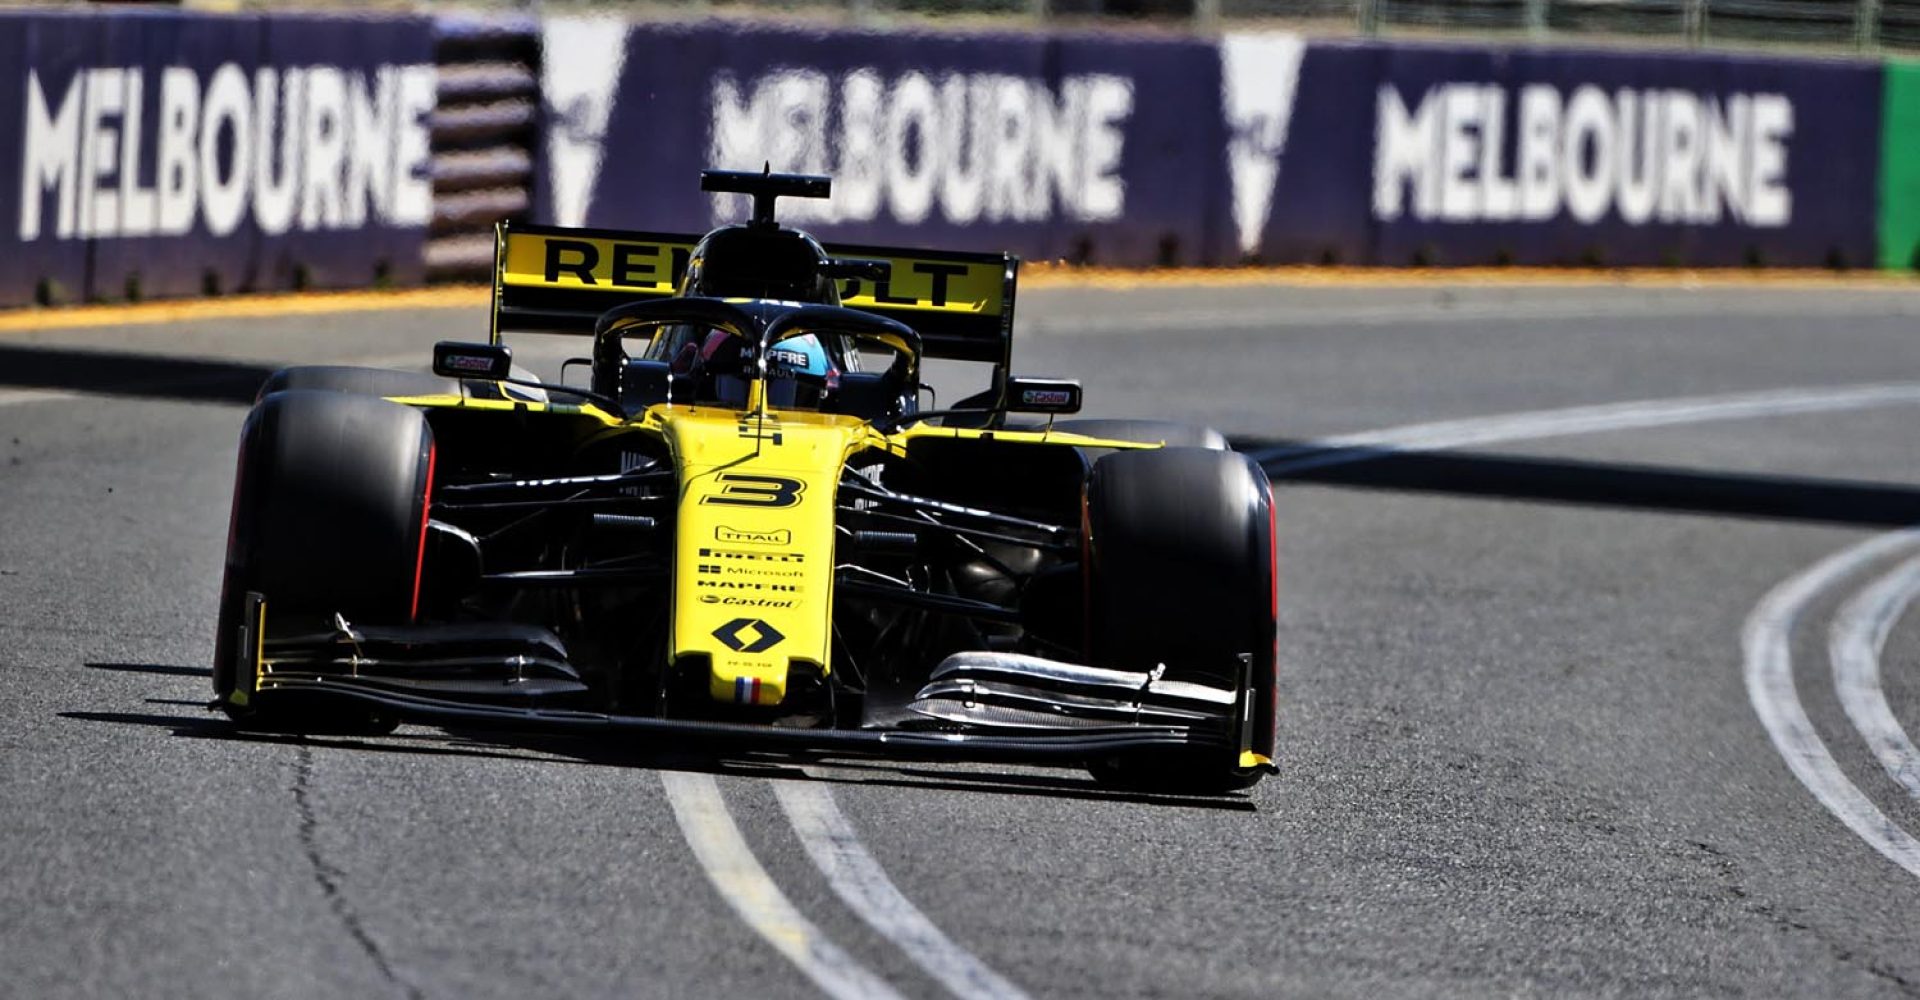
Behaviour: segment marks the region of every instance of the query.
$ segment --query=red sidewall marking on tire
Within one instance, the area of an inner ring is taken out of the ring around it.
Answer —
[[[410,620],[418,621],[420,597],[424,572],[424,556],[431,510],[431,496],[437,453],[437,444],[430,440],[426,478],[423,490],[421,519],[410,613]]]

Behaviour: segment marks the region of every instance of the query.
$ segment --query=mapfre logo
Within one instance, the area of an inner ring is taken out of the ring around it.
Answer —
[[[744,530],[723,526],[717,526],[714,531],[714,537],[717,542],[732,544],[767,545],[787,545],[791,543],[791,531],[787,529],[757,530]]]

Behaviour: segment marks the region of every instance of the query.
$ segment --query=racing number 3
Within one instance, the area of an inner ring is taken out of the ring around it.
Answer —
[[[704,497],[701,502],[707,504],[777,508],[791,507],[798,503],[806,485],[800,481],[782,477],[720,472],[715,479],[722,485],[719,491]]]

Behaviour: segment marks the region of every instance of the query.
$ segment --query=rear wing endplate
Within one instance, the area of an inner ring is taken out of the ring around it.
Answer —
[[[497,225],[492,311],[492,339],[514,331],[591,333],[601,313],[629,301],[676,295],[698,236],[502,223]],[[883,315],[907,324],[921,334],[927,357],[996,363],[1004,368],[1009,363],[1018,261],[1012,254],[938,251],[829,243],[824,248],[831,257],[876,260],[889,264],[888,280],[841,279],[841,305]]]

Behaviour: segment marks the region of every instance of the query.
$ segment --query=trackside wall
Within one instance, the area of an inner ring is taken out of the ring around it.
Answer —
[[[1876,176],[1880,145],[1882,69],[1870,63],[1715,54],[1484,48],[1443,45],[1315,42],[1306,47],[1292,99],[1290,139],[1279,152],[1278,180],[1257,249],[1266,260],[1409,264],[1496,264],[1694,266],[1871,266],[1875,259]]]
[[[662,24],[570,17],[491,23],[466,16],[219,14],[115,8],[0,12],[0,134],[11,136],[0,172],[0,305],[416,282],[485,272],[491,221],[507,215],[563,224],[696,232],[745,215],[744,198],[701,196],[694,179],[704,166],[832,173],[832,201],[788,204],[786,217],[835,241],[1013,250],[1025,257],[1125,266],[1302,263],[1401,265],[1807,266],[1911,268],[1920,254],[1920,72],[1913,64],[1748,55],[1310,39],[1278,32],[1208,39],[1124,33],[923,33],[702,21]]]
[[[634,24],[588,20],[549,20],[547,56],[552,217],[555,222],[699,232],[745,215],[745,198],[699,196],[694,179],[705,166],[832,174],[835,192],[830,202],[785,202],[783,216],[830,239],[1011,250],[1026,256],[1129,265],[1230,263],[1224,127],[1218,104],[1220,69],[1215,45],[1197,39],[1027,34],[920,34],[743,26],[736,24]]]
[[[436,101],[430,21],[413,17],[227,16],[119,9],[108,11],[0,11],[0,133],[7,137],[0,175],[0,304],[191,295],[215,292],[416,282],[422,276],[423,238],[433,210],[427,121]]]
[[[1877,260],[1883,69],[1878,63],[1689,52],[1644,52],[1309,40],[1286,34],[1232,34],[1216,42],[1110,35],[927,35],[697,23],[666,26],[555,18],[548,21],[550,218],[565,223],[700,230],[741,216],[741,200],[690,195],[691,177],[703,165],[832,173],[837,190],[831,203],[791,208],[793,219],[838,239],[1012,249],[1027,256],[1125,265],[1269,263],[1869,266]]]

